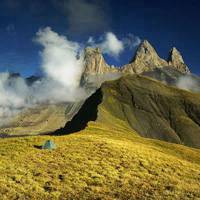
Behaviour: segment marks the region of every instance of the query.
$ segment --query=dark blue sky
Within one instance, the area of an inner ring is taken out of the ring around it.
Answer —
[[[55,31],[66,36],[70,39],[81,42],[85,42],[89,36],[94,36],[98,37],[107,31],[111,31],[116,34],[120,39],[130,33],[143,39],[148,39],[155,48],[161,57],[167,58],[169,50],[175,45],[181,52],[187,65],[188,65],[193,73],[200,74],[200,53],[199,49],[200,43],[200,2],[197,0],[172,0],[164,1],[140,0],[136,1],[132,0],[108,0],[103,2],[102,0],[50,0],[46,1],[42,0],[1,0],[0,5],[0,71],[5,71],[20,72],[25,76],[38,73],[40,64],[39,50],[42,49],[32,41],[39,28],[49,26]],[[106,56],[107,62],[120,66],[128,62],[134,54],[135,49],[127,50],[120,56],[118,61]]]

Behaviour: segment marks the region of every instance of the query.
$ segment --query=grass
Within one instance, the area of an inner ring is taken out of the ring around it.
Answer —
[[[13,199],[86,199],[169,199],[200,199],[200,150],[154,140],[142,138],[128,128],[123,121],[118,120],[113,127],[108,125],[94,122],[90,122],[88,128],[80,132],[70,135],[53,137],[47,136],[36,136],[21,138],[9,138],[0,140],[0,191],[2,200]],[[41,145],[48,139],[52,140],[57,144],[57,149],[52,151],[35,148],[35,146]]]
[[[135,124],[139,122],[144,126],[145,113],[141,121],[135,117],[129,118],[130,113],[128,93],[124,93],[120,96],[115,88],[115,84],[104,92],[103,101],[98,106],[98,116],[95,122],[90,121],[86,129],[73,134],[60,136],[36,136],[0,139],[0,200],[11,200],[15,199],[24,200],[81,200],[87,199],[92,200],[158,200],[175,200],[200,199],[200,149],[191,148],[181,145],[169,143],[157,140],[140,137],[130,126],[130,119]],[[199,96],[174,89],[165,89],[165,85],[155,83],[155,87],[151,87],[151,90],[160,91],[163,93],[165,98],[172,96],[172,99],[181,97],[191,100],[195,105],[199,105]],[[49,139],[54,141],[57,147],[55,150],[44,150],[37,148]],[[144,81],[144,88],[140,89],[140,82],[136,79],[137,86],[135,92],[139,88],[143,93],[149,82],[146,78]],[[182,115],[179,119],[184,122],[187,128],[191,122],[185,123],[189,118]],[[139,95],[139,101],[136,103],[147,101],[146,105],[152,107],[148,100]],[[162,102],[163,111],[166,111],[166,107]],[[127,91],[123,87],[119,91]],[[193,118],[196,119],[192,109]],[[194,134],[191,130],[190,134]]]

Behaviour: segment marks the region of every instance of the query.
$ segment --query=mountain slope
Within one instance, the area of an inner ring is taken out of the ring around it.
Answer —
[[[200,148],[200,94],[187,92],[186,91],[164,85],[159,82],[152,79],[136,75],[123,76],[118,80],[104,83],[100,89],[87,100],[74,118],[66,124],[64,131],[68,131],[75,132],[86,127],[89,121],[98,121],[107,124],[111,124],[114,128],[113,119],[115,118],[119,119],[127,127],[132,129],[142,136],[190,146]],[[82,126],[77,129],[78,125],[83,122]],[[93,107],[91,106],[91,102],[96,102]],[[88,117],[84,116],[88,109]],[[76,130],[72,129],[76,126]]]
[[[31,108],[28,108],[23,111],[12,118],[10,120],[7,124],[6,126],[0,127],[0,135],[1,137],[5,137],[8,135],[32,135],[45,134],[53,132],[57,129],[63,127],[67,121],[71,119],[78,111],[83,103],[84,102],[78,102],[74,103],[64,103],[50,104],[38,105]]]
[[[200,199],[200,151],[180,145],[172,144],[156,140],[147,139],[140,137],[131,129],[122,125],[120,120],[115,117],[111,119],[114,125],[97,122],[89,122],[88,127],[80,132],[73,134],[59,137],[51,136],[38,136],[23,138],[8,138],[0,140],[0,192],[2,200],[13,199],[41,199],[46,200],[71,199],[75,200],[84,199],[94,199],[145,200],[166,200],[170,199],[177,200],[183,199],[187,200]],[[44,142],[49,139],[54,141],[57,147],[55,150],[51,151],[38,149]]]

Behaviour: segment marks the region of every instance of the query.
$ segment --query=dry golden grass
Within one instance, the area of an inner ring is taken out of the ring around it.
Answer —
[[[17,199],[44,199],[103,199],[107,200],[112,199],[163,199],[200,199],[200,150],[154,140],[141,138],[127,127],[125,122],[115,119],[114,126],[94,122],[90,122],[88,128],[80,132],[74,134],[63,136],[37,136],[22,138],[0,139],[0,192],[2,200]],[[57,149],[51,151],[38,149],[33,145],[41,145],[48,139],[52,140],[57,144]]]

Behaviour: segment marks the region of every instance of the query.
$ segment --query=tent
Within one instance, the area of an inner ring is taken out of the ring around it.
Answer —
[[[56,146],[54,142],[50,140],[48,140],[42,145],[42,149],[46,149],[51,150],[56,148]]]

